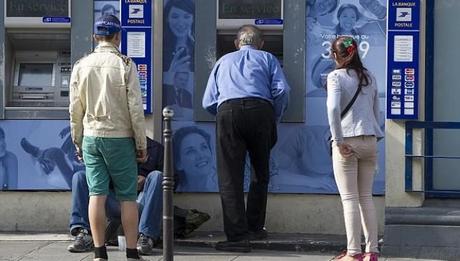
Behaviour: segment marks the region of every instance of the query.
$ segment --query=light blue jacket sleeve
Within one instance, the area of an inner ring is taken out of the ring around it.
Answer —
[[[203,96],[202,103],[202,107],[209,112],[214,115],[218,114],[217,113],[218,99],[219,93],[216,79],[219,66],[219,65],[217,62],[210,74],[205,91]]]
[[[271,63],[271,93],[273,98],[273,102],[275,113],[276,118],[278,122],[281,118],[286,110],[289,102],[289,96],[290,88],[280,65],[276,57],[272,56]]]

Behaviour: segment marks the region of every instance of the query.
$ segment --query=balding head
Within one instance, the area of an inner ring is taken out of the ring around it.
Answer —
[[[264,41],[263,40],[263,34],[261,30],[257,27],[253,25],[244,25],[238,29],[237,37],[235,40],[235,45],[238,50],[241,47],[246,45],[250,45],[257,49],[261,49],[263,45]]]

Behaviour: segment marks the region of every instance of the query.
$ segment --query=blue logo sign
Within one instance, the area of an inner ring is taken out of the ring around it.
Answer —
[[[255,22],[256,25],[282,25],[283,23],[283,19],[256,19]]]
[[[401,11],[399,14],[398,18],[403,19],[403,18],[405,19],[412,13],[409,11]]]
[[[388,16],[389,14],[388,27],[389,31],[396,30],[405,30],[403,29],[412,30],[419,30],[420,26],[420,5],[419,0],[393,0],[390,2]]]
[[[44,22],[42,23],[69,23],[71,22],[71,18],[69,17],[43,17],[42,21]]]
[[[387,32],[388,40],[388,57],[387,64],[388,72],[392,72],[392,74],[388,73],[387,80],[388,84],[387,89],[387,119],[418,119],[418,109],[419,53],[420,5],[420,0],[390,0],[388,8],[389,19],[388,22],[389,27]],[[404,93],[404,99],[401,98]]]

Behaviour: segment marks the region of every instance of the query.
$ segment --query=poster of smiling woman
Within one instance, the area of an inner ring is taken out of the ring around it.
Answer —
[[[163,38],[163,105],[172,107],[175,112],[175,116],[174,120],[193,120],[193,96],[194,66],[195,22],[194,18],[195,12],[195,4],[193,0],[165,0],[164,4],[163,25],[164,29]]]
[[[307,0],[306,15],[307,75],[307,91],[309,97],[321,97],[326,95],[325,86],[326,76],[335,66],[330,56],[330,47],[331,43],[337,36],[344,35],[353,36],[358,43],[360,55],[366,67],[376,75],[378,81],[383,83],[378,86],[382,97],[385,89],[384,85],[385,77],[384,73],[385,63],[386,23],[386,2],[381,0]]]

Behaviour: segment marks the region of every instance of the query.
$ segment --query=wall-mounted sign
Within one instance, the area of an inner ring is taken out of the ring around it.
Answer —
[[[278,0],[260,0],[256,1],[238,0],[219,0],[218,6],[219,10],[219,19],[243,19],[266,18],[282,18],[282,1]]]
[[[282,25],[283,23],[283,19],[256,19],[255,22],[256,25]]]
[[[70,23],[71,20],[70,17],[43,17],[42,21],[44,22],[42,23]]]
[[[6,0],[6,16],[9,17],[66,17],[70,16],[69,11],[69,0],[12,0]]]
[[[152,72],[153,74],[152,65],[152,0],[123,0],[121,3],[121,22],[124,29],[122,39],[121,48],[121,52],[132,58],[136,64],[140,83],[145,113],[152,113]]]
[[[152,0],[123,0],[121,6],[121,11],[122,15],[121,18],[122,26],[144,26],[151,27],[152,25],[151,6]]]
[[[388,6],[388,42],[387,46],[388,50],[387,65],[387,119],[418,119],[419,69],[419,48],[420,16],[420,0],[391,0]]]

